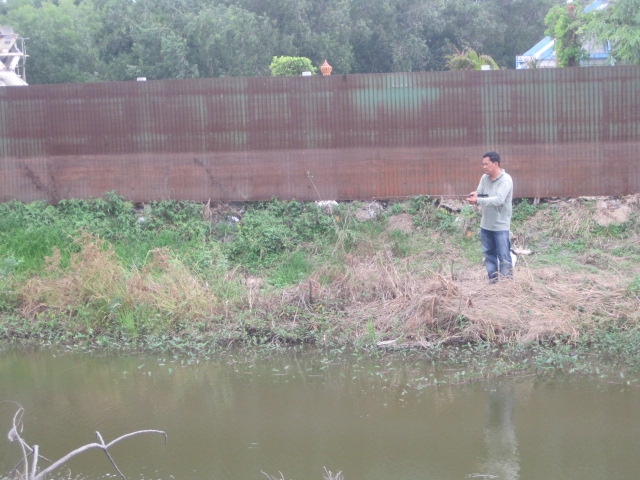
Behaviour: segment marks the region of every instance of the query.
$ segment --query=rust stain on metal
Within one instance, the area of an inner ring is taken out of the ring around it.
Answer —
[[[599,195],[623,195],[640,191],[637,154],[640,149],[640,66],[481,72],[434,72],[302,77],[262,77],[6,87],[0,93],[0,152],[3,164],[0,200],[16,199],[24,201],[98,197],[111,190],[139,202],[162,199],[239,201],[273,199],[362,199],[464,193],[474,189],[481,174],[481,154],[492,149],[501,152],[504,167],[514,176],[516,197]]]

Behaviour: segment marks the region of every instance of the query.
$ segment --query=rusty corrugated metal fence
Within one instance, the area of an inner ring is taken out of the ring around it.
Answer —
[[[204,201],[243,201],[296,198],[300,200],[389,198],[425,194],[458,194],[474,190],[481,174],[481,154],[493,149],[501,153],[504,168],[514,177],[516,198],[593,195],[624,195],[640,191],[640,66],[458,72],[435,72],[303,77],[262,77],[0,87],[0,154],[2,158],[0,200],[55,202],[63,198],[91,198],[112,190],[136,202],[169,199]]]

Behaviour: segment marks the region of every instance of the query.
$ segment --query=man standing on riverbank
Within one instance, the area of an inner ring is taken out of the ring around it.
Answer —
[[[470,205],[478,205],[482,207],[482,214],[480,227],[480,238],[485,260],[485,264],[490,282],[495,283],[500,277],[511,278],[513,274],[513,269],[510,248],[510,224],[512,213],[513,180],[500,165],[500,155],[496,152],[488,152],[482,156],[482,162],[484,173],[476,191],[472,192],[467,200]],[[482,195],[481,199],[478,195]]]

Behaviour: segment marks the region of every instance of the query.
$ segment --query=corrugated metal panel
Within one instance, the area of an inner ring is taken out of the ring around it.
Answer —
[[[460,194],[474,189],[481,173],[481,154],[492,149],[501,152],[504,167],[514,176],[517,197],[533,197],[624,194],[640,191],[637,157],[640,150],[640,66],[515,71],[402,73],[321,77],[262,77],[8,87],[0,88],[0,153],[2,157],[0,200],[18,199],[23,201],[97,197],[113,190],[135,201],[169,199],[236,201],[291,197],[302,200],[387,198],[424,194]]]

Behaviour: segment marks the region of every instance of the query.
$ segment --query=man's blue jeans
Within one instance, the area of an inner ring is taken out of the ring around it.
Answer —
[[[500,276],[512,278],[513,270],[510,249],[509,231],[492,231],[480,228],[480,238],[485,260],[485,264],[489,278],[491,282],[496,282]]]

